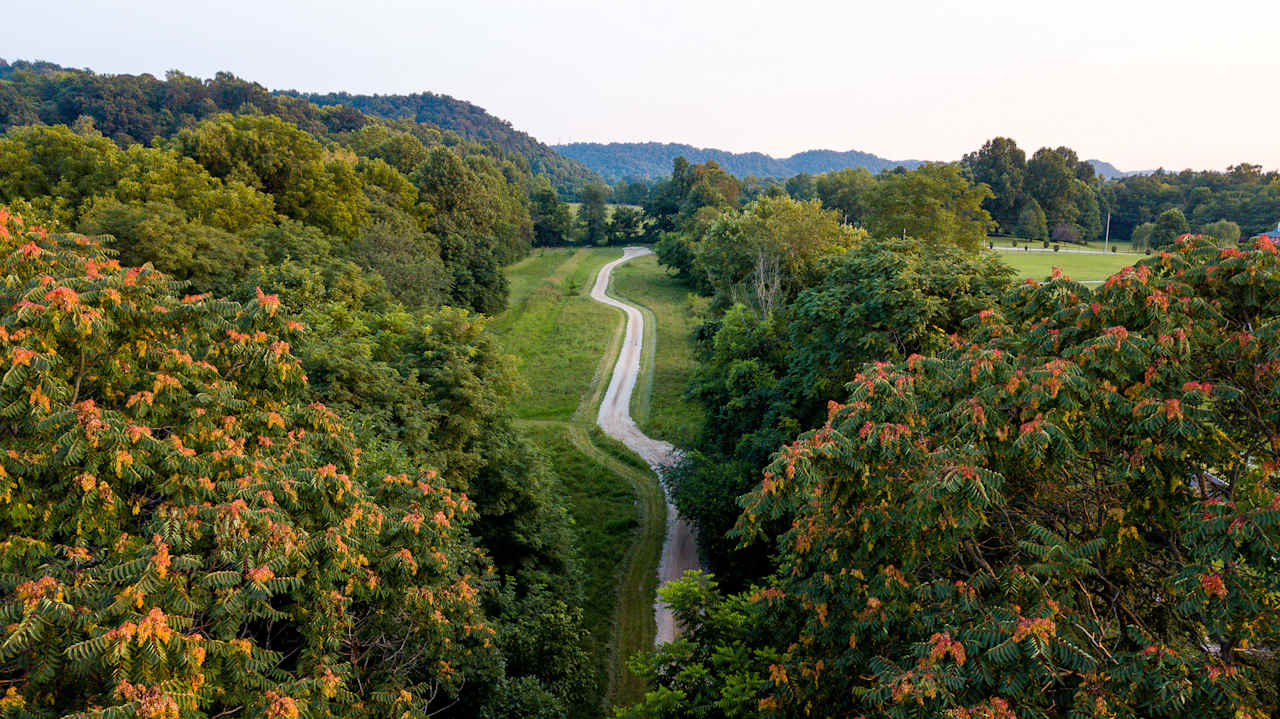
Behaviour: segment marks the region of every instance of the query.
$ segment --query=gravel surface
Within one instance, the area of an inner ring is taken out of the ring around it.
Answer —
[[[597,301],[623,310],[627,314],[626,335],[606,393],[599,409],[597,422],[606,434],[620,441],[646,461],[659,477],[678,460],[678,450],[669,443],[647,437],[638,427],[628,411],[640,368],[644,316],[638,308],[607,296],[612,269],[633,258],[651,253],[648,249],[631,247],[625,249],[623,257],[602,266],[590,295]],[[678,578],[687,570],[700,569],[692,528],[689,522],[679,516],[668,495],[667,500],[667,532],[659,567],[659,586]],[[658,601],[654,606],[657,625],[655,645],[673,640],[678,632],[670,609]]]

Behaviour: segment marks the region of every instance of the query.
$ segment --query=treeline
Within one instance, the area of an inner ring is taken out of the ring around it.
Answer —
[[[753,177],[780,181],[801,173],[815,174],[844,169],[860,168],[878,172],[901,166],[911,170],[925,163],[915,160],[892,161],[867,152],[855,151],[810,150],[784,158],[775,158],[758,152],[735,153],[722,150],[698,148],[684,144],[647,142],[643,143],[571,143],[555,146],[555,151],[581,162],[612,183],[623,180],[649,182],[665,177],[674,159],[681,156],[695,165],[713,161],[725,170],[739,177]]]
[[[1280,218],[1280,173],[1263,171],[1258,165],[1238,164],[1223,172],[1187,170],[1176,174],[1161,170],[1103,182],[1089,162],[1081,162],[1071,148],[1041,148],[1029,160],[1012,139],[995,138],[960,162],[970,179],[987,184],[994,195],[984,203],[1001,233],[1027,239],[1049,239],[1065,242],[1096,240],[1104,235],[1109,216],[1111,239],[1131,239],[1141,248],[1169,246],[1178,235],[1193,232],[1207,234],[1225,242],[1247,239],[1273,227]]]
[[[628,188],[625,183],[613,190],[602,183],[590,183],[582,189],[576,211],[561,199],[549,182],[541,178],[531,197],[531,212],[533,225],[534,245],[540,247],[570,245],[601,246],[611,245],[622,246],[640,241],[645,234],[644,215],[638,207],[622,204],[608,205],[611,196],[621,200]],[[640,185],[642,199],[646,189]]]
[[[578,161],[560,153],[529,135],[513,128],[510,123],[495,117],[471,103],[432,93],[421,93],[406,95],[354,95],[346,92],[325,94],[305,93],[290,90],[280,94],[301,98],[320,107],[346,106],[374,116],[394,120],[407,118],[454,131],[467,140],[492,145],[502,152],[527,158],[533,173],[547,178],[559,194],[576,199],[580,190],[588,184],[600,181],[600,177]]]
[[[1239,244],[1191,236],[1091,289],[1056,273],[1048,281],[1015,283],[1012,271],[980,248],[993,220],[983,205],[995,198],[963,166],[928,166],[912,171],[813,178],[813,199],[799,200],[777,191],[743,204],[737,181],[714,165],[676,164],[671,179],[655,187],[648,206],[660,261],[713,301],[695,340],[698,364],[687,393],[705,407],[704,426],[667,482],[680,512],[697,523],[700,548],[715,576],[686,579],[663,592],[685,628],[684,638],[636,662],[657,688],[626,717],[721,716],[1267,716],[1280,708],[1273,654],[1280,515],[1280,249],[1267,237]],[[1078,176],[1066,153],[1038,154],[1073,193],[1098,184]]]
[[[507,406],[521,385],[510,359],[485,331],[485,315],[505,308],[507,290],[501,267],[526,253],[534,236],[526,192],[534,181],[521,165],[423,123],[374,119],[349,108],[320,109],[297,99],[265,97],[272,105],[226,101],[241,111],[171,119],[144,98],[188,86],[217,94],[244,82],[103,78],[85,73],[37,74],[19,70],[0,82],[0,93],[30,110],[0,137],[0,258],[7,278],[0,338],[5,437],[0,462],[4,637],[2,710],[14,716],[57,717],[81,713],[150,716],[591,716],[599,711],[571,523],[542,455],[515,429]],[[36,122],[76,113],[71,126]],[[138,82],[136,97],[112,83]]]
[[[429,126],[442,133],[447,145],[470,144],[474,151],[516,164],[523,172],[547,177],[562,195],[575,197],[584,185],[600,180],[594,173],[471,103],[428,93],[406,96],[371,96],[346,94],[312,95],[290,91],[277,93],[223,71],[206,81],[171,70],[162,81],[150,75],[106,75],[62,67],[49,62],[0,61],[0,79],[12,83],[0,87],[0,129],[35,122],[70,125],[83,115],[92,118],[102,133],[123,147],[134,143],[149,144],[155,137],[166,137],[213,114],[249,110],[277,116],[315,135],[356,130],[375,118]]]
[[[1029,157],[1012,139],[995,137],[957,163],[963,177],[973,183],[985,184],[991,193],[981,204],[993,223],[991,233],[1021,239],[1076,243],[1103,239],[1132,240],[1138,249],[1167,247],[1181,234],[1201,233],[1229,243],[1252,237],[1274,227],[1280,219],[1280,173],[1249,164],[1235,165],[1224,172],[1187,170],[1176,173],[1160,170],[1108,180],[1099,175],[1093,161],[1082,161],[1070,147],[1041,148]],[[879,174],[903,175],[909,168],[885,167],[873,169],[853,168],[821,172],[801,171],[782,179],[747,174],[736,178],[744,201],[781,191],[798,200],[820,199],[826,207],[839,210],[848,222],[861,225],[870,196],[864,195]],[[641,205],[639,183],[623,180],[614,189]],[[671,175],[650,184],[649,193],[663,193]],[[729,171],[721,162],[709,161],[702,164]],[[912,169],[929,165],[912,163]]]

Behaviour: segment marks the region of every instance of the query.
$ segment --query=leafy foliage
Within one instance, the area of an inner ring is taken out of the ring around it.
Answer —
[[[418,123],[428,123],[453,132],[473,142],[496,145],[503,153],[524,158],[533,173],[547,178],[558,193],[573,197],[584,186],[599,179],[593,171],[577,161],[540,142],[531,136],[512,127],[510,123],[494,117],[475,105],[444,95],[425,93],[405,95],[355,95],[347,93],[305,94],[291,91],[283,95],[293,95],[321,107],[349,107],[364,113],[387,119],[411,118]]]
[[[741,706],[742,681],[727,678],[743,672],[768,684],[756,694],[759,715],[888,716],[1264,716],[1276,710],[1269,650],[1277,641],[1277,543],[1280,539],[1280,315],[1280,251],[1266,238],[1241,251],[1191,239],[1114,276],[1095,292],[1060,275],[1043,284],[1030,281],[967,321],[966,333],[935,354],[865,366],[850,385],[847,401],[831,404],[825,423],[779,451],[745,506],[738,528],[746,538],[781,522],[789,528],[777,543],[779,571],[749,598],[760,613],[754,628],[782,655],[765,670],[745,659],[707,676],[700,707]],[[695,651],[730,657],[732,642]]]
[[[957,248],[940,248],[918,241],[864,241],[817,264],[810,284],[772,314],[764,315],[742,303],[729,309],[719,320],[705,324],[699,347],[700,364],[688,392],[706,408],[707,416],[697,445],[671,479],[675,501],[683,516],[691,517],[699,528],[699,545],[726,583],[736,584],[768,571],[767,554],[754,547],[740,552],[726,535],[740,511],[736,499],[754,486],[773,452],[803,430],[819,426],[826,417],[829,402],[839,399],[864,363],[937,350],[949,345],[948,336],[962,329],[964,318],[995,303],[1010,282],[1010,271],[991,258],[977,258]]]
[[[9,367],[0,386],[7,430],[0,556],[6,588],[4,673],[14,679],[4,705],[27,716],[93,715],[185,716],[239,709],[268,716],[428,714],[467,684],[499,673],[493,628],[483,619],[480,598],[493,573],[463,530],[475,511],[467,495],[452,492],[435,469],[409,469],[378,478],[363,467],[352,434],[325,405],[306,401],[303,369],[289,346],[302,327],[283,319],[279,297],[260,293],[250,304],[171,294],[175,283],[153,269],[126,269],[83,237],[50,235],[5,213],[0,219],[5,282],[3,342]]]

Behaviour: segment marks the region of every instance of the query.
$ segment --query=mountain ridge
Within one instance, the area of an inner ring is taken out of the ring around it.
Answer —
[[[483,143],[492,142],[502,149],[528,158],[533,173],[546,176],[561,194],[575,195],[584,185],[601,180],[597,174],[581,163],[560,153],[530,134],[515,128],[511,122],[492,114],[472,102],[437,93],[390,94],[310,93],[291,89],[272,91],[276,95],[285,95],[305,100],[321,107],[343,104],[370,115],[394,120],[406,117],[452,131],[469,140]]]
[[[694,164],[713,160],[729,173],[739,177],[752,175],[763,178],[783,179],[805,172],[812,174],[860,166],[874,173],[900,166],[913,170],[926,162],[919,160],[893,160],[858,150],[838,151],[826,149],[807,150],[784,158],[778,158],[759,152],[736,153],[714,148],[701,148],[681,143],[642,142],[584,143],[555,144],[550,147],[562,155],[576,160],[611,182],[626,179],[654,180],[670,174],[672,160],[681,155]]]

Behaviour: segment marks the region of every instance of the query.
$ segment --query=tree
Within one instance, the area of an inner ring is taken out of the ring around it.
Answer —
[[[1150,236],[1150,247],[1154,249],[1172,245],[1177,238],[1190,232],[1190,225],[1181,211],[1175,207],[1162,213],[1157,220]]]
[[[101,198],[85,213],[78,228],[83,232],[94,235],[108,235],[107,243],[120,253],[120,259],[127,265],[134,266],[152,262],[160,270],[185,283],[193,290],[228,293],[242,280],[252,266],[263,263],[262,253],[243,237],[189,220],[183,211],[168,201],[126,204],[110,198]]]
[[[1241,229],[1239,225],[1233,222],[1226,220],[1218,220],[1220,221],[1205,224],[1200,228],[1200,232],[1205,235],[1214,238],[1221,246],[1228,246],[1237,243],[1241,238]]]
[[[1195,239],[1123,271],[1094,291],[1058,274],[1044,284],[1030,282],[966,321],[967,329],[936,354],[865,365],[819,427],[781,448],[744,504],[738,530],[744,541],[780,525],[787,529],[776,544],[780,569],[764,585],[730,600],[694,578],[667,593],[700,634],[646,662],[658,684],[636,716],[663,716],[664,705],[693,716],[1024,716],[1263,717],[1278,708],[1271,654],[1280,632],[1271,620],[1280,583],[1274,548],[1280,539],[1280,363],[1280,249],[1264,238],[1248,249],[1222,248]]]
[[[436,469],[403,466],[381,478],[362,470],[351,434],[332,410],[304,399],[304,373],[289,347],[302,328],[283,318],[279,297],[262,293],[246,305],[195,294],[179,300],[171,280],[151,268],[124,268],[84,237],[51,235],[0,211],[0,256],[6,278],[1,338],[8,367],[0,392],[8,410],[2,475],[9,501],[0,508],[8,591],[0,608],[8,628],[0,667],[9,681],[4,710],[38,718],[102,711],[141,716],[207,716],[242,710],[264,716],[400,714],[423,716],[450,703],[464,685],[492,681],[502,669],[480,606],[490,571],[463,530],[473,510],[471,501],[443,484]]]
[[[602,245],[607,244],[609,238],[608,229],[608,209],[606,205],[608,194],[608,187],[600,183],[593,183],[584,188],[582,196],[582,203],[580,207],[578,220],[584,244],[593,245]]]
[[[984,207],[991,215],[1000,231],[1006,233],[1016,233],[1018,227],[1024,227],[1022,214],[1026,206],[1024,185],[1026,181],[1027,167],[1025,152],[1010,138],[997,137],[986,142],[978,151],[965,155],[961,162],[963,169],[973,182],[987,184],[993,195],[984,202]]]
[[[561,245],[569,242],[572,236],[573,218],[566,203],[562,203],[548,180],[542,179],[532,195],[530,212],[533,225],[533,244],[540,247]]]
[[[328,156],[323,146],[315,137],[294,125],[274,116],[237,115],[218,115],[178,134],[170,144],[171,148],[195,160],[219,179],[238,181],[274,196],[278,210],[287,216],[315,225],[340,236],[353,237],[365,219],[361,184],[353,163]]]
[[[790,527],[778,544],[780,572],[753,598],[764,610],[766,631],[787,655],[769,668],[772,681],[759,698],[762,715],[791,716],[811,707],[826,716],[1061,715],[1084,710],[1118,716],[1263,716],[1276,709],[1266,648],[1280,640],[1270,616],[1280,579],[1273,550],[1280,538],[1280,399],[1274,391],[1280,379],[1280,252],[1267,240],[1242,250],[1193,241],[1116,275],[1095,292],[1065,278],[1024,285],[999,306],[970,319],[970,335],[942,353],[864,368],[824,425],[781,450],[748,500],[739,527],[749,537],[765,523]]]
[[[699,343],[699,366],[687,393],[705,407],[706,419],[694,451],[668,479],[676,506],[697,525],[700,548],[724,581],[736,585],[756,578],[767,569],[767,551],[760,545],[739,549],[727,535],[739,513],[738,498],[758,483],[759,472],[775,449],[805,429],[817,426],[825,419],[829,402],[843,398],[846,385],[865,363],[899,359],[944,348],[963,330],[963,319],[995,304],[1011,283],[1012,272],[992,256],[920,241],[865,239],[846,251],[825,256],[816,282],[807,286],[784,308],[764,317],[742,304],[729,309],[719,321],[703,329],[709,336]]]
[[[608,228],[609,242],[615,245],[628,245],[637,241],[642,234],[642,216],[640,210],[624,205],[615,205],[613,209]]]
[[[788,179],[785,184],[785,190],[790,197],[797,200],[808,200],[815,199],[817,195],[814,176],[806,172],[802,172]]]
[[[825,210],[818,201],[799,201],[783,197],[758,199],[738,213],[724,215],[710,226],[697,247],[696,265],[706,276],[717,296],[716,303],[723,307],[735,303],[747,304],[764,315],[793,298],[798,291],[813,284],[819,276],[819,261],[828,256],[840,254],[857,243],[865,234],[841,223],[835,211]]]
[[[815,181],[816,193],[825,208],[840,211],[844,222],[855,225],[864,225],[867,214],[867,200],[875,183],[875,177],[864,168],[853,168],[825,173],[817,176]]]
[[[867,200],[868,213],[865,225],[872,235],[885,238],[905,235],[941,244],[949,244],[973,250],[981,246],[994,225],[982,203],[992,195],[990,189],[983,185],[976,185],[964,178],[959,169],[952,165],[928,164],[910,172],[882,174]]]
[[[1019,212],[1017,224],[1013,231],[1017,236],[1032,240],[1048,239],[1047,220],[1045,214],[1036,200],[1032,198],[1027,198]]]

